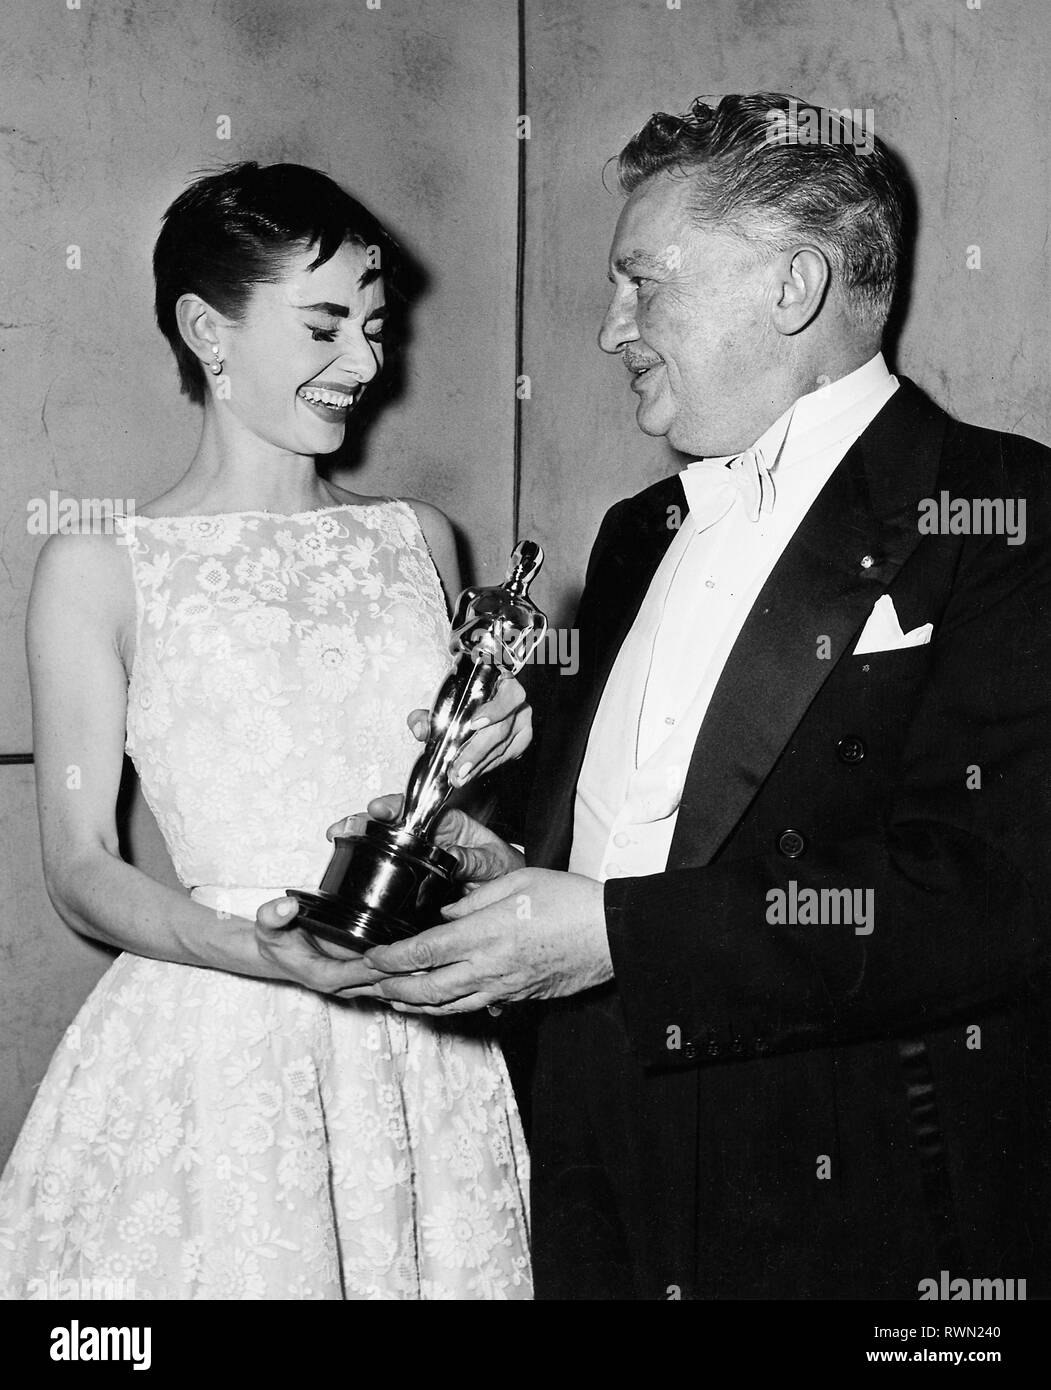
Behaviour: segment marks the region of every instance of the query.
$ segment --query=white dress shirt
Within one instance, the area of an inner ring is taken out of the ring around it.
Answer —
[[[682,478],[690,509],[654,575],[635,621],[614,663],[593,722],[577,788],[570,870],[598,879],[659,873],[665,868],[693,748],[713,693],[737,637],[762,588],[804,516],[849,449],[896,390],[898,384],[880,353],[854,372],[799,399],[758,440],[754,449],[773,483],[771,507],[765,484],[762,510],[755,521],[728,472],[729,458],[698,460],[683,470]]]

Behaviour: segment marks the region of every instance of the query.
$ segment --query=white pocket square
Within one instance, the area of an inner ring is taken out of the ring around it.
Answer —
[[[852,654],[859,655],[921,646],[930,642],[933,631],[933,624],[928,622],[906,633],[902,631],[891,597],[885,594],[877,600]]]

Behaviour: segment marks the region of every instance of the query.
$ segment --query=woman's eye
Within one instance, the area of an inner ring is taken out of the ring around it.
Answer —
[[[337,335],[338,330],[334,329],[325,329],[307,325],[310,329],[313,340],[318,341],[333,342]]]

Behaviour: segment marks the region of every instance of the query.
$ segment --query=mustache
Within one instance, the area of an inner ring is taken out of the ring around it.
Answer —
[[[661,358],[655,358],[649,359],[625,352],[623,361],[628,370],[634,372],[651,367],[660,363]]]

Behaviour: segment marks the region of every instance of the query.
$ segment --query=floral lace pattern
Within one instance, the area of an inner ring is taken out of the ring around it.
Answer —
[[[531,1297],[526,1216],[527,1156],[503,1059],[476,1023],[399,1013],[369,1001],[340,1001],[304,989],[125,955],[103,977],[60,1043],[0,1184],[0,1297],[112,1296],[171,1299],[498,1299]],[[326,827],[376,794],[402,787],[419,748],[403,722],[409,709],[429,704],[447,666],[447,620],[440,585],[412,508],[395,501],[277,517],[263,513],[129,520],[124,524],[138,603],[136,651],[128,692],[127,747],[181,880],[187,887],[316,887],[329,857]]]

